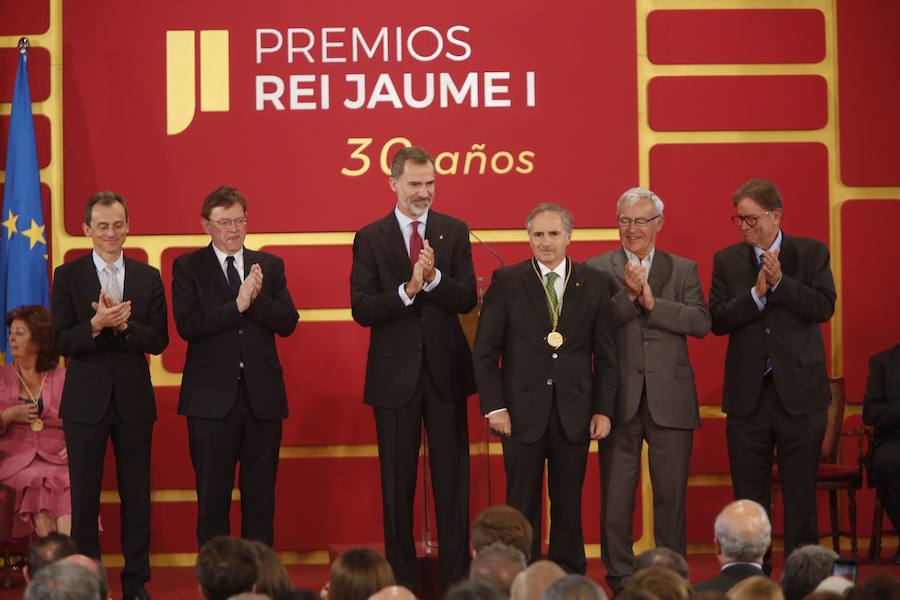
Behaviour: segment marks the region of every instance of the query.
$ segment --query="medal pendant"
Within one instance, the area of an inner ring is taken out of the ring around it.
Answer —
[[[557,350],[564,342],[564,338],[562,334],[557,331],[552,331],[547,335],[546,340],[548,345]]]
[[[31,422],[31,429],[36,432],[38,432],[44,429],[44,423],[42,419],[38,418],[35,419],[35,420]]]

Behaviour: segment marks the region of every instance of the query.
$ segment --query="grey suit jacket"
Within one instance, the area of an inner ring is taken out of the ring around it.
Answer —
[[[656,249],[648,279],[656,301],[653,311],[648,312],[637,302],[629,301],[624,282],[624,272],[627,259],[623,249],[619,248],[587,260],[586,264],[609,274],[613,282],[612,310],[617,327],[617,344],[619,356],[619,383],[614,423],[627,423],[638,411],[645,382],[648,406],[653,420],[660,426],[687,429],[699,427],[699,418],[693,370],[689,361],[686,335],[702,338],[710,330],[711,318],[701,289],[694,262]]]

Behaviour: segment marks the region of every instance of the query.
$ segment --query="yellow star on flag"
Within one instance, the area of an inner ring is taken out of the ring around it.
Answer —
[[[31,227],[27,230],[20,232],[25,236],[29,238],[30,242],[29,249],[33,249],[36,244],[40,242],[46,245],[46,242],[44,238],[44,234],[45,226],[38,226],[35,220],[31,218]]]
[[[7,239],[10,239],[14,233],[18,233],[17,224],[18,219],[20,215],[14,215],[11,210],[8,211],[9,216],[7,220],[2,222],[2,226],[7,227]]]

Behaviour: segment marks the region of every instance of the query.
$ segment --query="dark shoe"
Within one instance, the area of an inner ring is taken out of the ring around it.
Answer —
[[[152,600],[150,593],[146,589],[142,588],[140,590],[132,591],[128,593],[123,595],[123,600]]]

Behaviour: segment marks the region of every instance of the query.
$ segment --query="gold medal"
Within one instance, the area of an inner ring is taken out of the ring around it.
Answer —
[[[562,334],[557,331],[551,331],[546,338],[548,345],[557,350],[564,342],[564,338]]]
[[[44,429],[44,424],[43,420],[39,418],[35,418],[35,420],[31,422],[31,429],[36,432],[38,432]]]

